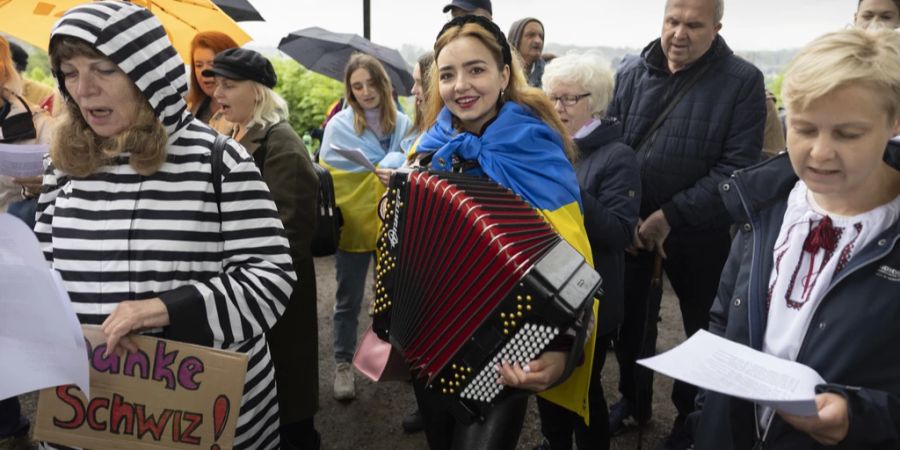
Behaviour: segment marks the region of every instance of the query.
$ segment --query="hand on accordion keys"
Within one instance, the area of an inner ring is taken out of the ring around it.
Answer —
[[[548,351],[523,366],[503,362],[500,367],[500,377],[497,382],[507,386],[538,392],[544,391],[554,385],[564,373],[567,362],[567,352]]]

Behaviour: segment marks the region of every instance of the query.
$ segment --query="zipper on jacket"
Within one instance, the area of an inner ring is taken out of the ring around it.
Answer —
[[[748,284],[748,311],[747,315],[749,339],[751,348],[755,348],[754,341],[754,336],[756,332],[752,318],[755,306],[753,300],[759,298],[759,293],[764,292],[761,288],[760,283],[763,278],[759,273],[762,267],[756,267],[761,264],[759,257],[762,250],[763,241],[756,217],[752,215],[746,199],[742,190],[740,181],[738,177],[744,170],[738,170],[733,173],[731,177],[733,186],[748,219],[751,224],[752,242],[750,276],[751,278]],[[761,350],[761,344],[758,350]],[[762,320],[761,316],[758,320]]]
[[[777,412],[773,410],[762,430],[760,430],[758,404],[754,403],[754,422],[756,434],[756,441],[750,450],[763,450],[765,447],[767,438]]]

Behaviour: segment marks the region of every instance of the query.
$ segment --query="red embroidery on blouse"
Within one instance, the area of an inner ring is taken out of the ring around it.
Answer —
[[[781,261],[789,249],[792,235],[801,223],[795,223],[788,228],[785,238],[780,246],[774,249],[775,259],[774,263],[775,277],[774,281],[769,286],[767,294],[767,303],[766,305],[767,309],[771,306],[771,302],[774,291],[774,288],[780,274]]]
[[[812,219],[808,224],[810,230],[803,244],[803,251],[790,278],[784,297],[786,304],[789,308],[799,310],[809,300],[809,296],[815,286],[823,267],[827,265],[831,258],[843,232],[842,228],[834,227],[830,218],[826,215],[814,228]],[[809,254],[810,265],[806,275],[802,277],[803,287],[799,299],[793,299],[792,296],[803,261],[805,254]],[[825,252],[821,262],[816,271],[815,259],[820,250]]]
[[[849,262],[850,258],[856,242],[861,234],[864,225],[860,222],[853,224],[856,234],[849,244],[847,244],[842,250],[838,262],[835,273],[839,273],[846,267]]]

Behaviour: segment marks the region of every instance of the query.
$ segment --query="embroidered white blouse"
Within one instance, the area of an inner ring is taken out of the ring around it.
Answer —
[[[840,216],[826,212],[817,204],[805,183],[799,180],[789,195],[787,210],[773,250],[774,265],[768,284],[768,316],[763,348],[764,352],[786,359],[795,360],[816,308],[829,289],[832,281],[846,266],[856,252],[865,246],[895,221],[900,213],[900,196],[889,202],[867,212],[853,216]]]

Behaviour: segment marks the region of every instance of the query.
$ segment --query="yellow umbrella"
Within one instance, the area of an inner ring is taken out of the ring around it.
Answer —
[[[173,44],[186,63],[190,61],[190,43],[197,33],[203,31],[218,31],[229,35],[241,46],[252,38],[210,0],[132,0],[133,3],[148,9],[160,20]],[[0,0],[0,31],[44,50],[48,49],[50,33],[55,22],[70,8],[80,4],[89,2],[89,0]]]

